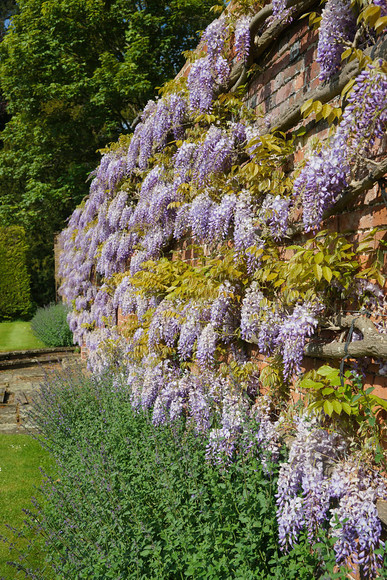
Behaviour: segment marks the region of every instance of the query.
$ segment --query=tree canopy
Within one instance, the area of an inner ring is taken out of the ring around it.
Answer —
[[[2,147],[0,154],[0,224],[20,224],[24,226],[32,243],[32,292],[39,303],[47,301],[52,290],[52,234],[63,227],[65,219],[87,193],[86,178],[98,162],[97,150],[131,130],[130,125],[157,87],[177,73],[185,60],[181,53],[197,44],[199,30],[204,28],[213,17],[210,11],[213,0],[154,0],[136,2],[125,0],[19,0],[17,10],[0,46],[0,80],[10,117],[2,134]]]

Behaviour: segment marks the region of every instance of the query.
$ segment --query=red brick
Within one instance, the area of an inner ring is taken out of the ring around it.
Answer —
[[[289,97],[293,91],[293,82],[289,82],[284,86],[277,92],[275,101],[277,105],[284,103]]]
[[[387,208],[384,204],[379,206],[373,206],[368,209],[364,210],[360,218],[359,225],[359,229],[369,229],[380,226],[387,225]]]
[[[294,83],[294,89],[295,91],[299,91],[304,85],[305,80],[304,78],[304,74],[300,72],[296,77]]]
[[[364,201],[365,204],[369,204],[381,198],[381,189],[379,185],[375,184],[373,188],[368,191],[365,196]]]

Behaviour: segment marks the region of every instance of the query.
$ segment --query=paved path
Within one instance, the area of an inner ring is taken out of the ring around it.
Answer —
[[[17,351],[6,353],[0,353],[0,433],[14,433],[23,432],[25,427],[33,427],[28,420],[28,412],[42,382],[49,371],[58,370],[80,363],[80,355],[70,348],[63,349],[44,349],[29,351]]]

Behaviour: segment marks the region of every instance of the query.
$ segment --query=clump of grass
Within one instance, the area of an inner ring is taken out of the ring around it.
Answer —
[[[73,337],[67,321],[67,317],[69,309],[66,305],[62,303],[51,304],[43,308],[39,308],[36,313],[31,322],[31,327],[34,335],[48,347],[52,347],[73,346]]]
[[[36,535],[34,531],[24,526],[23,522],[27,518],[22,509],[32,508],[31,497],[36,494],[36,488],[41,485],[43,478],[40,468],[52,471],[54,464],[47,451],[42,448],[40,444],[29,435],[19,434],[0,434],[0,538],[4,540],[0,542],[0,578],[5,579],[25,578],[24,573],[18,573],[14,567],[10,567],[6,562],[15,559],[16,553],[28,551],[32,541],[31,551],[29,557],[32,565],[40,565],[44,558],[42,541]],[[20,530],[17,534],[13,534],[9,527]]]
[[[36,337],[32,332],[30,322],[22,321],[15,321],[11,322],[0,322],[0,352],[35,349],[43,348],[45,346],[43,342]]]

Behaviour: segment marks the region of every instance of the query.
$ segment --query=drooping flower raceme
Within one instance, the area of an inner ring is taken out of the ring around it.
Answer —
[[[217,341],[217,334],[212,324],[208,323],[204,328],[197,342],[196,359],[200,366],[205,367],[209,367],[213,364]]]
[[[333,205],[347,186],[349,181],[350,166],[347,157],[347,143],[344,135],[339,130],[330,148],[325,149],[318,153],[308,160],[304,168],[299,176],[294,182],[293,193],[296,198],[302,197],[303,207],[303,222],[306,231],[316,231],[319,227],[323,217],[324,211]]]
[[[212,108],[212,101],[215,83],[210,58],[207,56],[196,61],[192,64],[187,81],[189,92],[190,110],[197,111],[202,113],[207,112]]]
[[[341,436],[336,433],[328,431],[320,427],[316,420],[310,420],[306,415],[298,420],[296,437],[291,446],[288,461],[282,464],[279,473],[277,497],[277,516],[279,531],[279,541],[282,549],[287,550],[295,545],[300,532],[306,527],[310,540],[315,539],[317,530],[326,519],[330,503],[329,483],[324,470],[326,466],[340,458],[346,447],[345,443]]]
[[[270,232],[274,240],[278,241],[286,235],[288,224],[288,217],[290,204],[290,200],[284,198],[278,195],[276,196],[269,195],[266,196],[259,213],[259,218],[269,226]]]
[[[284,366],[284,377],[289,380],[293,374],[301,371],[301,365],[306,338],[312,335],[317,325],[318,321],[316,316],[320,309],[319,305],[306,302],[295,307],[292,313],[284,317],[279,328],[278,336],[276,338],[276,343],[282,353]]]
[[[352,41],[356,28],[356,20],[352,10],[350,0],[329,0],[323,10],[322,14],[316,60],[321,66],[320,80],[327,80],[338,71],[341,63],[341,56],[345,47],[343,42]]]
[[[211,108],[215,85],[219,85],[226,82],[229,75],[230,70],[228,62],[221,54],[224,48],[227,31],[227,24],[225,18],[221,17],[211,23],[204,32],[202,38],[206,42],[207,48],[207,56],[199,59],[192,64],[187,81],[190,105],[191,110],[203,113],[208,112]]]
[[[338,507],[332,510],[330,523],[333,535],[338,538],[334,546],[337,563],[347,565],[358,564],[364,578],[375,578],[383,560],[382,556],[374,552],[385,546],[381,538],[382,529],[376,506],[376,499],[387,499],[385,483],[378,473],[367,472],[363,467],[358,465],[353,460],[338,465],[333,472],[330,482],[330,493],[332,497],[339,501]]]
[[[247,16],[243,16],[237,20],[235,31],[235,39],[234,48],[237,56],[237,60],[247,61],[249,55],[250,47],[250,18]]]
[[[302,199],[303,211],[303,220],[306,231],[317,230],[321,223],[324,211],[331,207],[338,199],[350,182],[351,166],[358,157],[369,153],[377,138],[383,137],[387,124],[387,76],[374,65],[370,65],[359,74],[348,97],[349,104],[344,111],[342,119],[335,134],[322,150],[310,158],[294,183],[293,193],[296,198]]]
[[[380,70],[374,65],[369,65],[356,77],[356,81],[352,89],[347,98],[349,105],[344,109],[343,118],[340,124],[340,130],[349,134],[349,145],[351,154],[366,155],[370,152],[375,142],[376,138],[382,139],[385,135],[387,124],[387,75]]]

